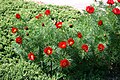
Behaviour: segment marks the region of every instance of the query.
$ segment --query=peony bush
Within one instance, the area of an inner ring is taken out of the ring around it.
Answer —
[[[25,61],[30,65],[31,64],[36,66],[34,68],[36,72],[38,72],[36,68],[36,67],[40,67],[39,68],[38,70],[42,73],[36,73],[41,75],[45,75],[46,79],[65,80],[71,80],[82,79],[85,77],[79,77],[85,75],[86,77],[85,79],[89,79],[87,74],[94,70],[96,71],[92,73],[94,74],[99,73],[98,75],[102,75],[104,73],[98,71],[102,70],[111,69],[112,66],[113,68],[113,64],[119,64],[119,60],[120,56],[119,57],[120,47],[119,49],[120,41],[120,17],[119,0],[117,1],[119,2],[115,2],[112,0],[108,0],[107,3],[109,5],[104,5],[101,1],[98,6],[92,5],[90,5],[86,6],[86,8],[83,13],[78,12],[80,11],[75,10],[72,8],[67,6],[65,7],[61,6],[43,5],[38,5],[34,3],[29,3],[30,4],[29,6],[27,1],[24,6],[23,1],[10,12],[12,13],[7,16],[9,19],[8,23],[4,24],[4,26],[10,26],[6,29],[9,29],[8,32],[11,36],[10,37],[12,41],[10,41],[11,50],[13,50],[16,54],[17,55],[21,57],[17,59],[21,59]],[[40,77],[36,78],[33,78],[34,76],[29,79],[41,79]],[[3,13],[5,14],[10,13],[8,9],[8,13],[7,10]],[[91,77],[91,79],[101,79],[99,78],[93,78]],[[12,4],[11,0],[8,4]],[[22,9],[21,10],[22,4],[24,8]],[[22,61],[18,62],[22,64],[23,66]],[[30,5],[35,5],[36,7],[31,6]],[[23,75],[22,77],[18,79],[23,79]],[[4,30],[3,27],[0,29]],[[31,76],[32,74],[28,75]],[[17,65],[16,68],[18,67]],[[6,8],[7,9],[7,5]]]

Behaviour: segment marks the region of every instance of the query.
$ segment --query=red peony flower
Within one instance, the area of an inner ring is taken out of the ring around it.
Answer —
[[[12,27],[12,30],[11,28],[12,33],[16,33],[18,30],[18,28]]]
[[[119,2],[120,4],[120,0],[116,0]]]
[[[38,14],[39,15],[35,16],[36,19],[40,19],[38,18],[42,17],[42,14]]]
[[[48,55],[51,55],[52,53],[52,48],[48,46],[49,47],[44,48],[44,53]]]
[[[59,48],[62,48],[63,49],[67,47],[67,43],[64,41],[58,43]]]
[[[120,15],[120,9],[116,8],[113,8],[112,12],[117,15]]]
[[[56,25],[56,28],[61,28],[62,26],[62,22],[58,22],[54,25]]]
[[[71,46],[75,43],[74,42],[73,38],[69,38],[68,41],[67,41],[69,46]]]
[[[39,17],[42,17],[42,14],[38,14]]]
[[[108,0],[107,3],[108,4],[112,4],[110,5],[114,4],[114,1],[112,0]]]
[[[87,6],[86,9],[87,12],[91,14],[94,12],[94,7],[90,6]]]
[[[87,44],[83,44],[81,48],[86,52],[88,52],[88,45]]]
[[[101,51],[102,51],[106,48],[105,47],[103,44],[99,44],[98,46],[98,50]]]
[[[98,23],[99,26],[103,25],[103,21],[101,20],[99,20]]]
[[[22,36],[21,38],[20,36],[16,38],[16,43],[21,44],[22,44]]]
[[[35,60],[35,58],[34,53],[30,52],[28,55],[28,59],[31,60]]]
[[[66,68],[66,67],[70,66],[70,62],[66,59],[64,59],[60,61],[60,65],[62,68]]]
[[[37,16],[35,16],[36,19],[40,19],[39,18],[38,14]]]
[[[82,35],[79,31],[77,34],[78,38],[82,38]]]
[[[45,13],[47,16],[50,15],[50,10],[46,10]]]
[[[21,18],[20,14],[17,13],[16,16],[17,19],[20,19]]]

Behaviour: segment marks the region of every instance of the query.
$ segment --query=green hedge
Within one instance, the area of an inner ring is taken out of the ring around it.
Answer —
[[[52,80],[60,80],[64,79],[65,80],[86,79],[97,80],[104,79],[104,77],[103,77],[112,65],[110,64],[120,64],[119,60],[120,56],[119,54],[120,50],[119,45],[120,47],[120,25],[119,20],[120,22],[120,15],[116,16],[111,12],[112,8],[120,4],[116,3],[116,5],[111,8],[109,8],[101,3],[99,6],[94,6],[95,8],[95,13],[91,15],[89,15],[85,10],[84,13],[80,13],[80,11],[75,10],[71,7],[67,6],[39,5],[32,2],[25,2],[21,0],[18,1],[14,0],[3,0],[5,1],[0,0],[1,5],[0,8],[0,63],[0,79],[21,80],[25,79],[36,80],[40,79],[41,80],[51,80],[51,75],[50,62],[51,58],[53,59],[52,76]],[[75,43],[72,47],[68,47],[68,48],[64,50],[57,48],[57,44],[62,40],[66,40],[71,37],[75,39]],[[62,69],[59,65],[59,61],[64,58],[65,58],[69,59],[72,64],[71,64],[70,68]],[[43,51],[44,47],[46,47],[47,46],[51,46],[54,50],[53,54],[49,57],[47,57]],[[28,60],[28,56],[27,56],[30,51],[34,52],[36,57],[37,57],[35,61],[32,61]],[[86,53],[80,49],[83,43],[87,43],[89,46],[89,51],[90,52]],[[106,46],[104,51],[100,53],[97,49],[97,44],[102,43]],[[18,35],[23,37],[23,41],[22,45],[20,45],[16,44],[15,39]],[[63,25],[61,29],[56,29],[53,23],[61,21],[62,21]],[[83,35],[82,39],[77,38],[75,33],[80,31]],[[17,27],[19,31],[15,34],[12,33],[11,30],[12,27]],[[46,9],[49,9],[52,13],[48,16],[44,15],[44,13]],[[40,13],[43,14],[43,18],[37,19],[34,17]],[[16,19],[15,16],[16,13],[18,13],[21,15],[22,19]],[[103,20],[103,25],[98,27],[98,23],[97,25],[98,20]],[[28,30],[24,30],[24,26],[28,26]],[[99,10],[102,6],[106,11]],[[45,25],[44,27],[40,24],[44,23]],[[70,27],[71,23],[73,27],[71,29]],[[26,36],[26,33],[29,33],[29,36]],[[57,54],[55,53],[59,53],[59,55]],[[83,63],[81,64],[78,63]]]

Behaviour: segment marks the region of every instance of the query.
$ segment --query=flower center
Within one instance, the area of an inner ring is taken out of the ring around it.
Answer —
[[[63,62],[63,66],[66,66],[66,62]]]
[[[18,30],[14,29],[13,32],[16,32]]]
[[[31,55],[31,59],[34,60],[34,55]]]
[[[65,47],[65,44],[63,44],[62,47]]]
[[[47,53],[50,54],[51,52],[51,50],[48,50]]]
[[[59,27],[63,26],[61,25],[63,24],[58,24]]]
[[[72,43],[74,42],[70,41],[70,45],[74,44]]]

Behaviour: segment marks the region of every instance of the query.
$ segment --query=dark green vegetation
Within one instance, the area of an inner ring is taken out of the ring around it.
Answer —
[[[120,64],[119,58],[120,59],[120,25],[120,16],[118,16],[114,15],[111,11],[111,9],[106,6],[101,4],[100,6],[95,7],[95,13],[91,15],[85,12],[82,14],[78,11],[70,7],[61,6],[45,5],[40,5],[33,3],[21,1],[13,0],[0,0],[0,80],[25,80],[30,79],[28,80],[101,80],[113,78],[117,80],[117,78],[119,79],[120,74],[119,70]],[[51,57],[55,59],[56,64],[54,64],[52,78],[50,77],[51,73],[49,67],[50,66],[49,59],[51,58],[46,58],[46,57],[43,52],[43,48],[47,45],[51,45],[54,49],[58,47],[56,45],[59,41],[64,40],[66,40],[71,37],[72,37],[77,41],[72,48],[70,47],[69,47],[65,50],[63,50],[57,49],[57,53],[60,53],[59,58],[56,54],[56,50]],[[71,63],[73,63],[71,67],[63,70],[59,67],[59,61],[56,59],[60,60],[64,57],[65,58],[71,59]],[[27,55],[31,50],[35,52],[39,51],[40,55],[35,55],[39,57],[36,61],[32,61],[28,60]],[[90,46],[90,52],[88,53],[87,54],[79,50],[81,46],[80,45],[84,43],[92,44]],[[44,14],[45,9],[50,9],[51,11],[51,15],[47,17],[45,16],[38,20],[34,17],[40,13]],[[17,35],[21,35],[25,37],[23,45],[25,46],[20,46],[15,43],[15,39]],[[102,52],[97,51],[97,44],[100,42],[104,43],[107,46],[104,52],[100,53]],[[57,21],[61,21],[64,23],[62,28],[56,30],[55,26],[52,23]],[[76,31],[79,31],[83,33],[85,37],[84,36],[80,42],[80,39],[75,36]],[[18,28],[19,28],[19,33],[15,34],[11,34],[11,28],[14,26]],[[16,12],[17,13],[21,14],[23,20],[17,20],[15,17]],[[100,19],[104,20],[103,21],[103,25],[99,27],[96,22]],[[24,31],[22,27],[27,26],[30,28],[26,31]],[[107,12],[98,9],[102,6],[106,11]],[[43,68],[43,64],[38,64],[42,61],[45,63]],[[42,27],[41,23],[45,23],[45,27]],[[73,26],[71,29],[69,26],[71,23]],[[29,36],[26,36],[26,33],[29,33]],[[75,53],[78,53],[79,51],[79,54],[72,55]],[[27,47],[27,51],[24,51],[26,47]],[[80,65],[79,62],[83,62]],[[27,41],[27,40],[32,40],[28,42]],[[67,56],[67,53],[71,53],[69,54]],[[65,55],[61,55],[64,54],[65,52]],[[43,38],[46,37],[45,39]]]

